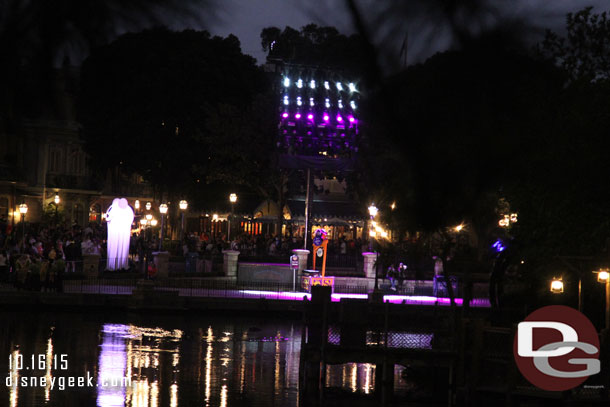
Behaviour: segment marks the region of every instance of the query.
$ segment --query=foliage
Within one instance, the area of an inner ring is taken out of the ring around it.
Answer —
[[[437,54],[423,64],[412,66],[404,72],[389,78],[369,103],[367,118],[370,124],[369,134],[376,134],[375,139],[370,141],[361,174],[366,174],[363,185],[369,185],[373,201],[397,202],[396,219],[403,220],[402,229],[434,231],[464,222],[471,224],[479,220],[498,222],[494,212],[503,186],[514,178],[514,170],[511,164],[516,156],[529,151],[529,142],[535,135],[540,108],[548,105],[560,87],[557,74],[549,64],[535,60],[517,47],[501,47],[501,38],[485,38],[471,48]]]
[[[249,106],[255,95],[261,91],[265,84],[263,73],[256,67],[254,59],[241,53],[239,41],[233,35],[226,38],[212,37],[208,33],[189,30],[174,32],[161,28],[134,34],[126,34],[110,45],[96,49],[83,65],[80,113],[87,150],[98,168],[103,171],[119,166],[122,171],[139,173],[157,187],[160,195],[174,196],[185,191],[201,194],[206,179],[210,177],[212,155],[217,149],[216,143],[221,141],[209,136],[207,130],[219,111],[231,111],[231,119],[222,125],[230,125]]]
[[[360,70],[366,65],[362,39],[357,35],[347,36],[339,33],[335,27],[320,27],[314,24],[308,24],[299,30],[287,26],[283,31],[276,27],[267,27],[261,31],[261,44],[264,51],[268,52],[268,57],[273,59],[278,58],[290,63],[319,66],[325,68],[339,69],[357,74],[361,74]]]
[[[63,224],[65,220],[65,208],[61,207],[56,207],[55,203],[51,203],[43,208],[42,218],[42,222],[48,224]]]
[[[539,50],[545,55],[555,60],[563,69],[567,71],[573,80],[593,81],[610,79],[610,20],[606,11],[596,14],[592,12],[593,7],[587,7],[575,13],[569,13],[566,18],[566,36],[561,36],[549,30],[546,33],[544,40],[539,46]]]

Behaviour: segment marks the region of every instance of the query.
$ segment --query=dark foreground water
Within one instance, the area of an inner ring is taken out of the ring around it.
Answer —
[[[0,406],[123,406],[139,407],[174,406],[231,407],[252,406],[281,407],[298,405],[298,382],[301,335],[300,321],[227,317],[168,316],[65,313],[0,312],[0,376],[3,382],[0,388]],[[329,367],[327,385],[365,396],[374,390],[374,366],[366,364],[350,364]]]

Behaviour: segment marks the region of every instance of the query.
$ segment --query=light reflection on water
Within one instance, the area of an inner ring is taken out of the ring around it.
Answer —
[[[375,378],[375,365],[367,363],[345,363],[347,364],[326,365],[326,387],[332,387],[350,391],[353,393],[371,394],[374,390]]]
[[[63,371],[49,367],[36,373],[47,378],[65,376],[85,376],[88,370],[94,378],[94,388],[60,390],[49,386],[36,388],[0,386],[0,405],[21,406],[78,406],[87,405],[131,407],[187,406],[226,407],[257,406],[297,406],[301,328],[300,323],[237,318],[230,320],[183,318],[176,321],[169,317],[161,321],[145,322],[124,318],[120,323],[110,322],[103,316],[46,315],[28,326],[22,319],[0,314],[6,326],[0,330],[0,368],[16,379],[25,371],[9,370],[8,355],[24,354],[24,359],[33,354],[42,354],[51,360],[55,355],[68,354],[69,370]]]
[[[118,320],[105,315],[63,314],[40,314],[29,320],[14,314],[0,313],[0,369],[16,379],[27,372],[8,368],[8,356],[22,354],[25,360],[32,355],[44,354],[49,359],[62,354],[68,354],[69,368],[64,371],[47,366],[35,374],[41,377],[53,378],[92,375],[96,386],[89,388],[60,390],[49,386],[34,388],[0,386],[0,405],[19,406],[83,406],[87,405],[131,407],[189,406],[222,407],[281,407],[298,405],[299,367],[302,328],[299,322],[238,318],[162,317],[123,316]],[[375,386],[375,365],[363,363],[327,366],[326,385],[353,393],[372,394]],[[415,346],[428,344],[424,339]]]

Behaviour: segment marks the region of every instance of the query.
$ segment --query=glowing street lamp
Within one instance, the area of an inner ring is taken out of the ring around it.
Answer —
[[[21,215],[22,230],[23,238],[23,243],[22,250],[24,253],[25,249],[25,238],[26,240],[25,233],[25,217],[27,213],[28,209],[28,208],[27,204],[23,203],[19,205],[19,212]]]
[[[550,289],[551,293],[556,294],[558,294],[563,293],[564,289],[564,285],[562,279],[560,278],[554,278],[551,283]]]
[[[147,202],[145,206],[146,210],[151,210],[152,206],[153,205],[149,202]]]
[[[179,207],[181,211],[181,232],[180,237],[183,238],[184,232],[184,221],[185,211],[187,210],[188,206],[188,204],[186,200],[181,200],[179,203]]]
[[[161,214],[161,226],[160,239],[158,249],[159,252],[162,251],[162,247],[164,238],[164,219],[166,214],[168,210],[168,205],[164,203],[159,206],[159,210]]]
[[[61,200],[59,195],[57,194],[55,194],[53,201],[54,202],[55,210],[55,225],[59,224],[58,223],[58,206]]]
[[[375,218],[376,217],[378,213],[378,209],[373,202],[368,208],[369,213],[371,217],[371,220]]]
[[[227,239],[230,243],[231,219],[233,217],[234,209],[234,205],[237,201],[237,194],[233,193],[231,193],[229,197],[229,198],[231,205],[231,215],[228,219],[228,228]]]
[[[134,205],[136,210],[139,210],[140,208],[140,202],[139,200],[135,200],[135,201]]]
[[[369,232],[370,239],[369,240],[369,252],[372,252],[373,249],[372,244],[372,240],[376,237],[377,231],[372,229],[374,224],[374,220],[378,213],[378,209],[373,202],[368,208],[369,213],[371,222],[371,228]],[[376,264],[375,266],[375,284],[374,289],[378,291],[378,269]]]
[[[376,207],[374,203],[373,203],[368,207],[368,211],[370,216],[371,223],[370,221],[371,227],[372,227],[376,226],[374,220],[378,213],[378,208]],[[369,240],[369,251],[372,251],[372,240]],[[372,236],[371,233],[370,236]]]
[[[464,229],[464,225],[462,224],[460,224],[454,227],[455,232],[459,233],[460,232]]]
[[[153,218],[152,214],[146,214],[146,220],[150,222]]]

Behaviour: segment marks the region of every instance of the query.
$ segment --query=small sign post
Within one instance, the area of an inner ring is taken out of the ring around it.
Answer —
[[[290,258],[290,264],[293,274],[293,291],[296,291],[296,274],[299,267],[299,259],[297,255],[293,254]]]

